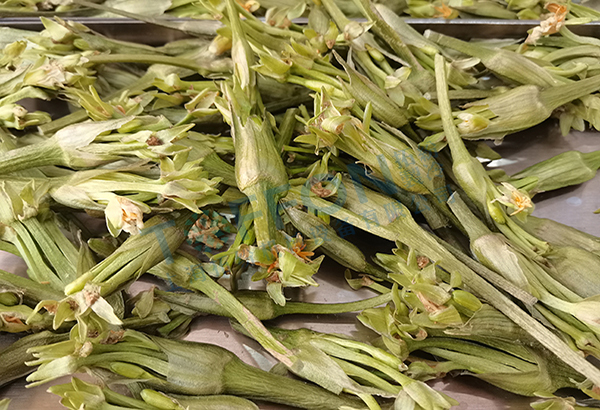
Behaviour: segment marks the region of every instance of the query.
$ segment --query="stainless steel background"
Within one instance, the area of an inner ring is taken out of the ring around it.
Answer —
[[[504,158],[490,165],[503,167],[509,174],[564,151],[576,149],[585,152],[600,150],[600,134],[594,131],[574,132],[563,138],[553,120],[545,124],[506,138],[503,144],[495,148]],[[552,218],[592,234],[600,236],[600,215],[594,215],[593,211],[600,208],[600,178],[581,185],[535,197],[536,207],[534,215]],[[488,385],[472,377],[448,378],[433,383],[434,387],[449,394],[461,403],[458,409],[467,410],[481,410],[528,409],[530,399],[517,396]],[[187,340],[218,344],[231,350],[247,363],[266,368],[274,363],[273,359],[261,352],[260,346],[252,340],[233,332],[226,319],[214,317],[202,317],[195,321]],[[479,37],[520,37],[537,22],[519,21],[440,21],[412,20],[421,31],[427,28],[461,37],[467,37],[474,33]],[[369,290],[352,291],[346,284],[343,275],[344,269],[332,262],[324,264],[316,279],[320,286],[295,292],[293,296],[296,300],[326,303],[357,300],[372,296]],[[293,316],[277,319],[271,324],[288,328],[304,327],[323,332],[348,334],[367,341],[375,335],[360,325],[353,314],[326,316]],[[96,21],[89,25],[103,33],[123,39],[157,43],[181,38],[181,34],[170,30],[149,26],[126,20]],[[62,408],[58,402],[58,398],[43,392],[47,387],[42,386],[30,390],[24,389],[25,381],[19,381],[0,390],[0,398],[12,398],[11,410],[58,410]],[[0,268],[5,270],[24,275],[26,265],[18,258],[0,251]],[[30,29],[38,29],[40,24],[32,20],[1,19],[0,24]],[[374,247],[371,240],[366,246],[370,246],[372,251],[387,252],[393,245],[382,240]],[[582,34],[600,34],[600,24],[592,24],[585,28],[579,28],[578,32]],[[151,278],[145,278],[130,289],[133,294],[152,284]],[[16,340],[16,336],[4,334],[0,336],[0,349]],[[261,409],[284,409],[284,407],[261,404]],[[246,281],[248,289],[260,286]],[[56,383],[64,383],[68,379],[62,379]],[[355,237],[359,241],[365,238]]]
[[[421,32],[430,29],[445,34],[461,38],[504,38],[509,37],[514,38],[525,37],[528,30],[540,23],[536,20],[463,19],[446,20],[442,19],[430,19],[406,18],[405,21]],[[125,18],[93,18],[77,17],[68,19],[85,24],[92,29],[111,37],[115,37],[127,41],[133,41],[151,44],[160,44],[186,36],[182,32]],[[44,29],[38,18],[3,18],[0,13],[0,26],[8,26],[31,30]],[[582,25],[569,25],[569,29],[577,34],[591,36],[600,37],[600,20]],[[203,20],[185,19],[167,19],[170,21],[184,23],[200,27],[208,35],[221,26],[220,22]],[[585,4],[597,4],[600,10],[600,0],[591,0]],[[294,19],[294,22],[301,23],[306,22],[306,19]]]

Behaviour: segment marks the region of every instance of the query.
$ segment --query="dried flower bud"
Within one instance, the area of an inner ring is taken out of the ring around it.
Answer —
[[[116,237],[120,234],[121,230],[134,235],[139,233],[144,226],[143,221],[143,213],[149,213],[150,209],[146,204],[116,195],[109,200],[105,210],[107,226],[112,235]]]
[[[534,189],[535,192],[542,192],[554,190],[564,187],[583,183],[593,178],[600,167],[600,151],[586,153],[582,153],[578,151],[568,151],[531,166],[511,176],[514,179],[520,179],[530,177],[534,177],[538,179]]]
[[[530,33],[525,41],[525,44],[535,44],[540,38],[559,32],[562,27],[565,23],[565,19],[568,12],[568,9],[566,5],[553,3],[545,3],[547,4],[543,7],[552,13],[545,19],[540,22],[540,25],[535,27]]]

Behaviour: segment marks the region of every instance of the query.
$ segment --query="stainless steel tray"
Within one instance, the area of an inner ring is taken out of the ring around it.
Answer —
[[[573,132],[566,137],[562,137],[555,122],[551,121],[527,131],[507,137],[503,144],[495,148],[504,158],[492,165],[502,166],[509,174],[564,151],[576,149],[585,152],[600,150],[600,133],[593,131]],[[534,215],[551,218],[600,237],[600,215],[594,215],[593,211],[600,208],[600,177],[584,184],[535,197],[536,207]],[[433,383],[434,387],[443,391],[458,400],[462,404],[456,409],[481,410],[527,409],[530,399],[511,394],[484,383],[473,377],[447,378]],[[252,340],[232,331],[227,319],[215,317],[203,317],[196,320],[187,340],[218,344],[234,352],[243,360],[253,365],[267,367],[274,363],[274,359],[263,353],[259,345]],[[408,19],[420,30],[430,29],[464,38],[474,34],[478,37],[523,37],[528,29],[539,23],[534,21],[461,20],[439,21]],[[304,301],[326,303],[357,300],[372,296],[369,290],[352,291],[346,284],[343,276],[344,268],[332,262],[324,264],[316,279],[321,287],[301,290],[294,294],[295,299]],[[182,33],[125,19],[93,19],[79,18],[74,20],[88,24],[92,28],[106,35],[126,40],[157,44],[183,37]],[[291,316],[278,319],[271,324],[288,328],[306,327],[318,331],[347,334],[367,341],[375,335],[360,325],[353,314],[326,316]],[[45,393],[46,387],[42,386],[31,390],[25,390],[25,381],[19,381],[0,390],[0,398],[13,398],[11,410],[62,410],[57,397]],[[24,275],[26,267],[20,259],[0,251],[0,269]],[[0,19],[0,26],[9,26],[34,30],[42,27],[37,19]],[[592,23],[572,30],[585,35],[600,35],[600,23]],[[376,245],[370,244],[372,251],[385,252],[392,248],[392,243],[382,241]],[[130,289],[134,294],[153,283],[150,278],[145,278]],[[0,349],[16,340],[16,336],[0,334]],[[284,409],[284,407],[262,404],[261,409]],[[246,282],[247,288],[259,288],[261,284]],[[65,383],[65,378],[55,383]]]
[[[527,31],[540,23],[536,20],[465,19],[446,20],[442,19],[426,19],[406,18],[405,21],[421,32],[428,29],[460,38],[519,38],[527,36]],[[149,44],[159,44],[187,36],[182,32],[155,25],[151,25],[135,20],[124,18],[110,18],[74,17],[65,19],[81,23],[105,35],[118,38],[127,41],[136,41]],[[38,18],[4,18],[0,17],[0,27],[7,26],[31,30],[44,29]],[[569,29],[577,34],[596,37],[600,37],[600,21],[579,25],[570,25]],[[190,24],[201,23],[207,33],[213,32],[215,28],[220,27],[220,23],[214,21],[187,19],[168,19],[168,21],[181,22],[186,22]],[[307,19],[298,19],[294,22],[302,23]]]

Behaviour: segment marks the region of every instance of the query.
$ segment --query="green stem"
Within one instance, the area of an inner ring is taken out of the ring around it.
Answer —
[[[322,73],[335,77],[339,77],[346,82],[349,81],[349,77],[344,71],[337,68],[330,63],[320,60],[316,60],[313,68]]]
[[[538,256],[527,241],[522,238],[505,224],[499,223],[494,224],[502,234],[509,240],[512,245],[516,246],[529,258],[536,259]],[[504,214],[506,221],[506,214]]]
[[[346,360],[378,370],[388,377],[402,385],[413,382],[411,378],[403,374],[399,371],[383,362],[365,354],[357,352],[351,349],[340,346],[332,342],[324,340],[318,340],[318,347],[327,354],[340,359]]]
[[[189,69],[202,74],[208,74],[206,68],[199,65],[194,61],[178,57],[154,55],[134,54],[102,54],[100,55],[94,55],[86,57],[88,62],[92,64],[131,63],[148,64],[148,65],[159,64],[169,65]]]
[[[455,227],[464,234],[465,231],[458,219],[449,208],[446,202],[441,199],[446,195],[446,191],[442,194],[438,193],[433,193],[422,195],[414,194],[415,200],[423,204],[423,209],[419,208],[425,217],[430,219],[428,220],[437,221],[436,225],[432,226],[432,229],[437,229],[448,225],[447,221],[449,220],[451,225]],[[443,225],[442,222],[446,222]]]
[[[587,234],[576,229],[549,219],[539,218],[530,215],[525,222],[518,222],[529,233],[544,240],[553,245],[566,246],[575,246],[593,253],[600,253],[600,238]]]
[[[597,45],[582,45],[581,46],[569,47],[562,48],[552,52],[542,57],[543,60],[548,61],[552,63],[557,63],[561,60],[569,60],[574,59],[578,57],[600,57],[600,52]]]
[[[322,314],[335,314],[351,312],[357,312],[384,304],[390,301],[392,297],[391,292],[387,292],[375,297],[353,302],[325,304],[320,304],[300,302],[287,302],[285,306],[280,308],[285,312],[281,314],[313,314],[317,315]]]
[[[72,113],[50,122],[42,125],[38,127],[41,133],[45,135],[49,135],[54,133],[59,130],[69,125],[81,122],[89,118],[86,110],[80,109]]]
[[[273,50],[279,53],[285,50],[289,43],[289,42],[285,40],[265,33],[259,30],[255,29],[252,25],[244,24],[243,29],[246,35],[249,42],[251,42],[256,49],[262,49],[264,45],[268,44],[269,49]]]
[[[395,52],[398,57],[407,62],[411,68],[417,71],[423,71],[424,69],[405,43],[402,40],[398,34],[373,8],[372,2],[368,0],[355,0],[361,7],[363,12],[368,19],[374,23],[373,28],[374,32]]]
[[[22,10],[20,4],[19,6],[9,7],[0,6],[0,12],[3,18],[35,18],[36,20],[40,17],[46,17],[50,18],[59,17],[74,17],[88,14],[90,11],[83,9],[69,10],[61,12],[57,12],[56,10],[46,11],[38,10],[34,11]],[[19,30],[24,32],[22,39],[34,34],[23,30]]]
[[[122,409],[126,405],[128,409],[151,410],[156,410],[157,408],[142,401],[126,396],[117,393],[107,388],[103,388],[101,393],[103,393],[107,403],[113,404],[119,406],[118,409]],[[106,409],[102,407],[103,410],[117,410],[117,408],[113,409],[110,408]]]
[[[299,111],[298,108],[289,108],[285,113],[283,118],[279,126],[279,133],[277,134],[275,144],[278,151],[285,155],[283,151],[283,147],[289,144],[293,136],[294,130],[297,122],[296,117]]]
[[[583,332],[572,325],[563,320],[551,311],[538,304],[536,308],[551,324],[574,340],[578,349],[591,352],[596,358],[600,357],[600,345],[595,336],[591,334],[588,336]]]
[[[356,393],[356,394],[367,406],[369,410],[382,410],[380,405],[379,404],[372,395],[365,393]]]
[[[157,315],[150,315],[144,318],[136,317],[131,317],[122,319],[122,327],[129,329],[140,329],[149,326],[159,324],[164,324],[165,322],[161,316]]]
[[[492,360],[488,360],[484,358],[471,356],[471,355],[446,349],[435,347],[425,347],[419,350],[441,358],[442,358],[456,364],[460,364],[464,369],[477,374],[496,373],[508,374],[517,372],[519,371],[509,366],[505,366]]]
[[[159,334],[163,336],[163,337],[167,337],[171,332],[175,331],[178,327],[183,326],[187,327],[191,322],[194,316],[189,316],[184,314],[180,314],[175,317],[167,324],[161,327],[157,330]]]
[[[500,275],[481,264],[448,243],[438,238],[438,242],[443,246],[458,260],[482,277],[498,288],[506,292],[522,302],[527,306],[532,306],[537,303],[537,299],[529,293],[518,287]]]
[[[501,94],[502,92],[507,90],[502,89],[498,90],[496,89],[488,90],[466,89],[463,90],[449,90],[449,98],[452,100],[476,100],[488,98]],[[431,92],[430,95],[432,100],[437,102],[437,92]]]
[[[468,55],[479,58],[486,67],[493,72],[521,84],[530,84],[545,88],[554,86],[566,80],[560,77],[556,78],[549,72],[526,57],[511,51],[488,48],[430,31],[426,31],[425,36],[426,38],[444,47],[448,47]]]
[[[48,123],[40,126],[39,129],[42,134],[49,135],[69,125],[81,122],[88,119],[87,111],[83,109],[79,109],[79,110]],[[147,72],[138,80],[132,84],[124,88],[118,90],[112,93],[105,98],[106,101],[122,95],[125,91],[127,96],[129,96],[139,91],[142,91],[151,87],[156,76],[155,74]]]
[[[379,87],[383,89],[387,75],[386,73],[375,64],[368,53],[368,52],[360,50],[355,50],[354,54],[358,62],[362,67],[369,75],[369,78],[379,86]]]
[[[441,357],[458,363],[467,364],[470,370],[478,373],[495,372],[493,373],[527,372],[537,370],[537,366],[532,363],[495,349],[470,342],[457,339],[441,338],[434,337],[418,341],[409,341],[409,347],[411,351],[418,350],[428,351],[432,348],[441,349],[450,353],[457,353],[463,356],[462,360],[450,356],[438,355]]]
[[[63,157],[63,151],[55,141],[47,140],[42,142],[29,145],[5,152],[0,153],[0,175],[38,167],[53,165],[65,165]]]
[[[298,360],[290,350],[277,341],[258,319],[238,300],[227,290],[217,283],[205,273],[200,264],[189,257],[185,257],[181,255],[176,255],[174,263],[168,265],[162,264],[149,273],[173,280],[177,285],[202,292],[221,306],[234,318],[272,355],[288,367],[292,367]]]
[[[447,202],[450,208],[466,232],[470,240],[473,241],[485,235],[488,235],[492,233],[483,222],[480,221],[473,213],[461,198],[459,192],[454,192]]]
[[[377,65],[388,75],[393,75],[394,71],[395,71],[386,59],[379,61],[377,61]]]
[[[258,181],[253,185],[245,189],[244,193],[249,197],[253,212],[254,229],[258,246],[268,243],[277,236],[276,216],[276,205],[271,198],[267,198],[267,193],[273,191],[269,188],[269,184]],[[260,163],[255,166],[261,167]]]
[[[169,259],[186,238],[184,230],[184,226],[193,219],[193,214],[187,211],[183,211],[167,215],[156,215],[145,223],[145,229],[149,230],[149,234],[132,235],[112,254],[75,280],[64,287],[65,294],[69,295],[81,291],[87,283],[93,283],[101,286],[100,294],[106,296],[128,283],[138,278],[147,271],[165,260]],[[156,234],[151,229],[160,229],[161,234]]]
[[[493,58],[495,54],[495,51],[489,48],[484,47],[452,37],[430,31],[425,34],[425,38],[441,46],[450,48],[473,57],[479,58],[483,60]]]
[[[175,124],[175,126],[178,126],[187,124],[193,121],[195,118],[192,114],[188,112],[182,119]]]
[[[305,41],[306,37],[300,32],[293,31],[280,28],[269,25],[264,23],[259,20],[250,12],[238,4],[237,7],[238,12],[246,18],[245,23],[253,28],[258,31],[275,36],[280,37],[291,39],[298,41]]]
[[[549,248],[548,244],[544,241],[531,234],[523,229],[514,221],[513,217],[509,217],[505,216],[506,221],[506,225],[513,231],[518,233],[519,237],[528,242],[535,252],[539,253],[543,253],[548,252]]]
[[[553,110],[567,103],[597,91],[600,89],[600,74],[592,77],[566,84],[551,87],[540,92],[540,100],[549,110]]]
[[[310,149],[306,148],[296,147],[288,145],[284,145],[283,148],[284,151],[289,152],[298,152],[310,154],[314,154],[314,149]]]
[[[224,380],[226,393],[251,399],[262,400],[309,410],[337,410],[343,407],[364,410],[364,406],[359,400],[343,395],[336,395],[318,387],[296,380],[259,370],[238,360],[233,360],[225,366],[225,375]]]
[[[0,286],[9,290],[13,289],[22,295],[26,303],[34,305],[43,300],[61,300],[64,296],[62,292],[57,290],[52,289],[49,285],[40,284],[30,279],[26,278],[7,272],[0,270]]]
[[[271,26],[257,20],[254,20],[255,18],[251,13],[245,12],[249,15],[253,17],[253,19],[248,19],[244,22],[250,26],[254,29],[260,32],[271,35],[284,38],[293,39],[297,41],[305,41],[306,37],[301,33],[289,30],[286,30]],[[238,8],[245,11],[246,10],[241,7]]]
[[[312,99],[309,90],[303,90],[297,95],[293,95],[287,98],[279,98],[275,101],[271,101],[265,104],[265,110],[271,113],[275,114],[286,109],[298,107],[299,105],[308,103],[312,103]]]
[[[176,400],[185,409],[196,409],[233,410],[256,410],[259,408],[252,402],[244,398],[228,395],[189,396],[176,395],[170,394],[169,396]]]
[[[360,379],[375,387],[393,394],[396,395],[401,391],[401,387],[392,384],[384,379],[365,369],[364,368],[334,357],[333,359],[348,376]]]
[[[64,284],[52,269],[48,266],[35,241],[28,230],[24,227],[20,221],[14,221],[11,226],[17,234],[16,240],[13,244],[19,249],[19,252],[25,261],[29,269],[28,273],[32,279],[39,283],[48,284],[53,288],[57,290],[63,289]]]
[[[316,80],[308,79],[294,75],[290,75],[285,79],[288,83],[300,85],[305,87],[313,91],[317,92],[321,92],[324,86],[328,92],[332,92],[332,96],[339,98],[346,98],[346,95],[337,87],[333,87],[330,85]]]
[[[331,17],[341,31],[343,32],[345,27],[351,22],[344,14],[335,3],[334,0],[322,0],[321,2],[327,12]]]
[[[581,156],[583,156],[583,160],[587,166],[591,169],[596,170],[600,167],[600,150],[598,151],[586,152],[586,153]]]
[[[94,346],[94,354],[123,353],[135,353],[143,356],[148,357],[162,361],[168,361],[168,355],[162,351],[152,349],[154,348],[142,347],[139,346],[134,342],[123,341],[112,345],[102,345],[102,344]]]
[[[382,279],[387,279],[387,274],[377,267],[367,262],[363,269],[363,272],[374,277]],[[380,292],[382,291],[377,291],[380,293],[385,293],[386,291]],[[388,288],[383,287],[386,289]]]
[[[3,364],[0,367],[0,387],[4,386],[12,381],[25,376],[34,371],[35,367],[29,367],[24,363],[34,359],[33,353],[27,353],[30,348],[50,345],[68,340],[69,334],[55,334],[49,331],[45,331],[40,333],[29,335],[22,338],[12,344],[0,352],[0,362]]]
[[[392,10],[382,4],[374,4],[373,6],[369,5],[375,14],[376,13],[389,25],[391,29],[395,31],[404,44],[420,50],[429,55],[433,55],[438,52],[440,52],[440,48],[434,43],[428,40],[420,33],[411,26],[401,17]],[[358,0],[365,4],[364,0]]]
[[[113,352],[109,353],[94,354],[80,359],[79,366],[80,369],[90,366],[95,366],[109,368],[112,363],[119,362],[128,363],[148,369],[157,374],[165,378],[169,376],[169,365],[168,361],[160,360],[142,353],[128,352]]]
[[[0,251],[10,253],[16,256],[21,257],[21,255],[17,247],[10,243],[2,240],[0,240]]]
[[[552,313],[565,322],[582,332],[592,334],[588,332],[588,327],[582,322],[568,313],[563,312],[559,310],[552,309]],[[537,305],[540,306],[542,305]]]
[[[76,260],[72,260],[70,261],[58,246],[55,240],[51,237],[37,218],[33,217],[22,221],[22,223],[33,236],[42,253],[47,259],[60,279],[64,283],[68,283],[76,278]],[[71,246],[74,250],[74,246],[71,243]]]
[[[526,269],[526,273],[531,273],[535,279],[531,278],[530,281],[534,280],[541,286],[542,286],[552,294],[565,300],[571,302],[578,302],[582,300],[582,297],[569,289],[546,272],[543,267],[532,261],[525,258],[523,262],[530,268]]]
[[[391,367],[399,369],[404,368],[404,364],[403,361],[387,351],[359,341],[348,339],[338,337],[334,335],[325,335],[323,338],[338,345],[348,348],[354,351],[358,351],[366,354],[381,362],[391,366]]]
[[[566,313],[573,314],[575,308],[573,303],[565,301],[551,294],[544,289],[539,289],[540,293],[540,301],[549,307]]]
[[[326,74],[320,72],[316,70],[311,70],[307,69],[299,65],[293,65],[292,72],[296,75],[304,77],[312,77],[313,79],[337,88],[340,89],[340,84],[338,80]]]
[[[435,58],[436,67],[441,67],[436,72],[436,77],[438,102],[445,135],[449,146],[454,163],[461,162],[472,161],[472,157],[465,146],[459,133],[455,125],[449,98],[447,86],[443,86],[446,82],[446,77],[447,73],[445,67],[445,61],[442,56],[438,54]]]
[[[76,265],[79,258],[79,251],[60,229],[56,218],[52,218],[40,221],[42,228],[49,236],[52,241],[58,246],[60,250],[64,255],[72,264]]]

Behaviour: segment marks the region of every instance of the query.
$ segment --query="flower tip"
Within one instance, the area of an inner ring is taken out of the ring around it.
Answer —
[[[516,188],[509,183],[505,182],[501,182],[503,188],[501,188],[503,195],[493,200],[492,202],[499,202],[503,204],[508,207],[515,209],[510,215],[513,216],[518,214],[530,208],[533,208],[533,203],[531,199],[528,194],[524,191]]]
[[[105,210],[105,215],[108,228],[113,236],[117,236],[122,230],[133,235],[139,234],[139,232],[144,228],[143,216],[144,212],[149,212],[149,208],[144,204],[129,199],[127,198],[116,195],[110,199]]]

